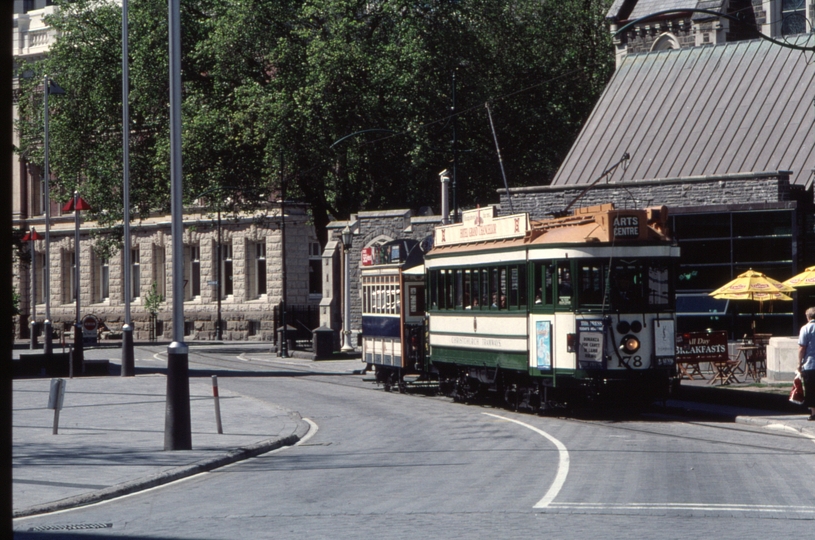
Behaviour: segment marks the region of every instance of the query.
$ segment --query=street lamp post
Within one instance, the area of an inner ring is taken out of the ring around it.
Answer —
[[[344,283],[343,308],[343,344],[341,348],[341,352],[352,352],[354,349],[350,342],[350,267],[348,257],[348,253],[352,245],[353,237],[350,227],[346,225],[341,234],[341,239],[343,247]]]
[[[173,340],[168,349],[167,385],[166,396],[164,450],[192,450],[189,378],[189,348],[184,342],[184,324],[183,301],[184,275],[182,176],[181,117],[181,49],[180,0],[169,0],[169,68],[170,90],[170,151],[171,187],[171,223],[173,279],[172,284],[172,320]]]
[[[31,227],[30,232],[25,234],[21,241],[30,241],[31,271],[31,282],[30,301],[31,305],[30,330],[30,349],[37,349],[37,338],[36,303],[36,260],[35,241],[43,239],[43,237],[37,233],[35,229]]]
[[[131,250],[130,223],[129,176],[129,76],[128,49],[128,0],[123,0],[122,5],[122,93],[123,155],[123,225],[124,247],[123,259],[124,303],[124,323],[122,327],[122,342],[121,375],[127,377],[135,375],[135,366],[133,342],[133,328],[131,314],[132,288],[131,277]]]
[[[43,80],[44,106],[44,165],[43,170],[45,217],[45,258],[43,288],[45,303],[45,318],[43,326],[44,336],[44,354],[49,360],[53,354],[52,335],[52,327],[50,307],[50,192],[49,149],[49,94],[64,95],[65,91],[46,75]]]
[[[222,268],[223,264],[222,253],[222,243],[221,204],[219,199],[217,213],[217,261],[216,278],[217,284],[216,288],[217,304],[216,333],[216,340],[222,341],[222,299],[224,288],[222,281]]]
[[[286,251],[285,216],[286,180],[284,175],[283,156],[281,151],[280,159],[281,171],[280,169],[281,181],[281,199],[280,206],[281,220],[280,224],[281,244],[281,284],[282,288],[281,295],[281,321],[282,325],[280,351],[280,357],[289,358],[287,328],[287,285],[286,262]]]
[[[75,237],[74,244],[75,248],[74,255],[75,264],[74,281],[76,313],[75,317],[74,340],[74,347],[72,360],[73,372],[75,374],[81,373],[84,360],[84,352],[83,335],[81,319],[80,260],[81,262],[80,239],[80,211],[90,210],[90,205],[79,196],[79,192],[75,191],[73,197],[63,206],[63,212],[69,212],[73,211],[75,216]]]

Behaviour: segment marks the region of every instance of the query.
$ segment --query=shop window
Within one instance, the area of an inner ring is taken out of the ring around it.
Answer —
[[[46,270],[45,265],[45,257],[44,253],[35,252],[35,262],[36,266],[35,271],[36,292],[35,303],[40,304],[44,303],[45,279],[45,274]]]
[[[227,244],[221,244],[220,248],[221,258],[220,264],[221,274],[221,283],[219,284],[221,292],[221,297],[225,298],[233,295],[233,268],[232,245],[231,243]]]
[[[94,289],[94,302],[99,303],[109,300],[110,270],[108,257],[97,256],[93,258],[95,263],[93,271]]]
[[[191,300],[201,295],[201,276],[200,249],[200,245],[189,245],[184,247],[185,254],[184,261],[184,296],[185,300]]]
[[[166,299],[167,298],[166,289],[166,255],[164,246],[155,245],[153,248],[153,261],[152,276],[156,286],[156,293]]]
[[[75,277],[76,273],[75,251],[63,251],[62,256],[62,303],[65,304],[75,303],[76,299]]]
[[[131,249],[131,259],[130,257],[131,271],[130,275],[131,283],[131,299],[135,299],[140,297],[140,278],[141,280],[140,271],[140,252],[138,248]]]

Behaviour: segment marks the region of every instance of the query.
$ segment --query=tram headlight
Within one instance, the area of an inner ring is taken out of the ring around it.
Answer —
[[[628,354],[632,354],[636,352],[640,349],[641,345],[640,340],[636,337],[632,335],[628,335],[623,337],[620,344],[620,350],[621,350]]]
[[[619,321],[616,327],[618,333],[622,334],[626,334],[630,331],[631,327],[629,323],[626,321],[623,320]]]

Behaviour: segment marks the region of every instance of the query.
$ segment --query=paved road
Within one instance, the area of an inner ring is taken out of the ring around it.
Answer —
[[[195,354],[191,368],[219,369],[220,386],[238,394],[284,405],[312,421],[318,429],[302,444],[147,492],[91,507],[15,522],[18,538],[56,538],[29,530],[50,526],[75,539],[65,530],[99,525],[107,528],[82,534],[139,538],[487,538],[529,536],[627,538],[697,538],[702,535],[732,538],[807,535],[815,517],[815,477],[808,473],[815,465],[815,443],[799,434],[741,425],[659,417],[572,419],[544,418],[481,407],[459,405],[442,398],[387,394],[351,372],[359,363],[316,363],[293,359],[283,361],[263,354]]]

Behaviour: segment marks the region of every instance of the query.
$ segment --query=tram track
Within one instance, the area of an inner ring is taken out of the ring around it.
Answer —
[[[252,352],[243,352],[239,356],[229,357],[224,355],[222,351],[204,352],[197,350],[191,353],[190,364],[211,368],[215,371],[237,371],[245,373],[257,372],[261,378],[273,374],[280,377],[309,375],[314,377],[311,381],[323,384],[336,385],[377,392],[385,392],[381,387],[372,382],[359,379],[350,372],[326,371],[315,370],[311,366],[296,361],[252,356]],[[544,417],[572,423],[604,427],[613,430],[715,444],[729,444],[712,437],[697,437],[683,436],[657,429],[646,429],[632,425],[628,422],[633,421],[640,422],[644,420],[658,427],[660,421],[671,424],[680,423],[722,432],[747,433],[759,433],[776,441],[800,441],[805,438],[799,434],[726,423],[727,419],[703,421],[695,421],[684,416],[689,413],[679,414],[658,410],[642,413],[630,413],[616,419],[606,417],[582,418],[577,416],[557,415]],[[781,449],[776,445],[751,444],[746,447],[756,451],[781,451],[800,456],[800,449]],[[488,403],[479,403],[479,407],[487,407],[497,412],[513,412],[527,417],[535,415],[521,411],[515,411]],[[153,356],[166,362],[166,351],[156,351]],[[440,400],[453,402],[444,396],[431,396],[423,395],[423,397],[435,397]]]

